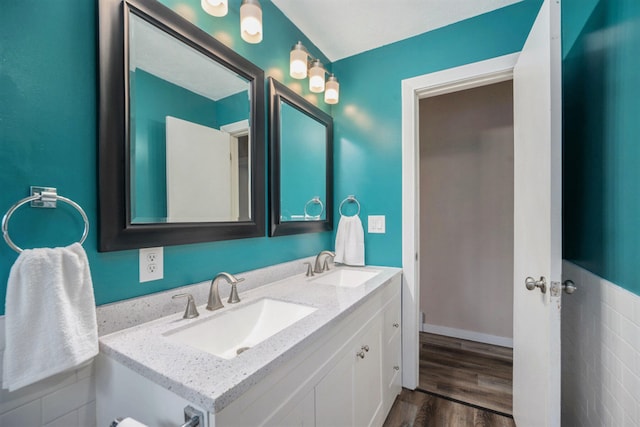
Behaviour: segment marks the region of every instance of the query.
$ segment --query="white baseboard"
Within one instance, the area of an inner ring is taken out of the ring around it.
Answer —
[[[454,328],[423,323],[421,331],[435,334],[479,342],[494,345],[513,348],[513,339],[511,338],[498,336],[471,331]]]

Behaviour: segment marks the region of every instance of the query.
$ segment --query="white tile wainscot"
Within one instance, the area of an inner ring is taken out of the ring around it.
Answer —
[[[640,297],[568,261],[563,262],[563,279],[572,279],[578,287],[573,295],[563,295],[562,306],[562,424],[568,426],[640,426]]]
[[[386,267],[367,267],[378,271],[377,275],[354,287],[338,287],[314,281],[301,274],[239,294],[242,302],[211,313],[200,307],[201,318],[185,320],[178,314],[101,337],[101,355],[97,369],[97,417],[99,426],[118,416],[131,416],[148,425],[166,425],[182,423],[182,408],[189,404],[208,413],[205,425],[218,427],[228,425],[331,425],[336,424],[381,426],[401,386],[400,313],[401,269]],[[268,298],[315,307],[314,312],[235,357],[227,360],[168,339],[165,334],[185,325],[196,324],[263,299]]]

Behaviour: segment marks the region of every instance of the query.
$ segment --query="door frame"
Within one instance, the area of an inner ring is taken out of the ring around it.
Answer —
[[[402,260],[403,272],[402,295],[402,386],[412,390],[419,385],[419,336],[421,320],[420,315],[420,281],[419,260],[420,254],[419,199],[419,100],[425,98],[505,81],[513,79],[513,70],[520,53],[514,53],[402,80]]]

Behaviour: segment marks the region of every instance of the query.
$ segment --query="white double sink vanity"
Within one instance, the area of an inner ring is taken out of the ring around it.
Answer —
[[[200,317],[184,320],[181,314],[171,315],[103,336],[99,339],[101,352],[97,365],[97,421],[99,426],[108,426],[115,417],[131,417],[150,426],[168,427],[183,425],[183,409],[189,405],[205,414],[201,426],[381,426],[401,388],[401,269],[386,267],[339,267],[313,277],[299,274],[240,293],[241,302],[210,312],[199,306]]]

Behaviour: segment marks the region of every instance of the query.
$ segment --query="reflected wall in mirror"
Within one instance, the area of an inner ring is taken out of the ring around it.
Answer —
[[[155,0],[100,0],[100,143],[99,147],[100,217],[100,250],[104,251],[251,237],[264,235],[264,191],[262,181],[264,174],[264,72],[256,66]]]
[[[270,235],[275,236],[332,230],[333,138],[333,122],[330,116],[276,80],[269,78],[270,97]]]

